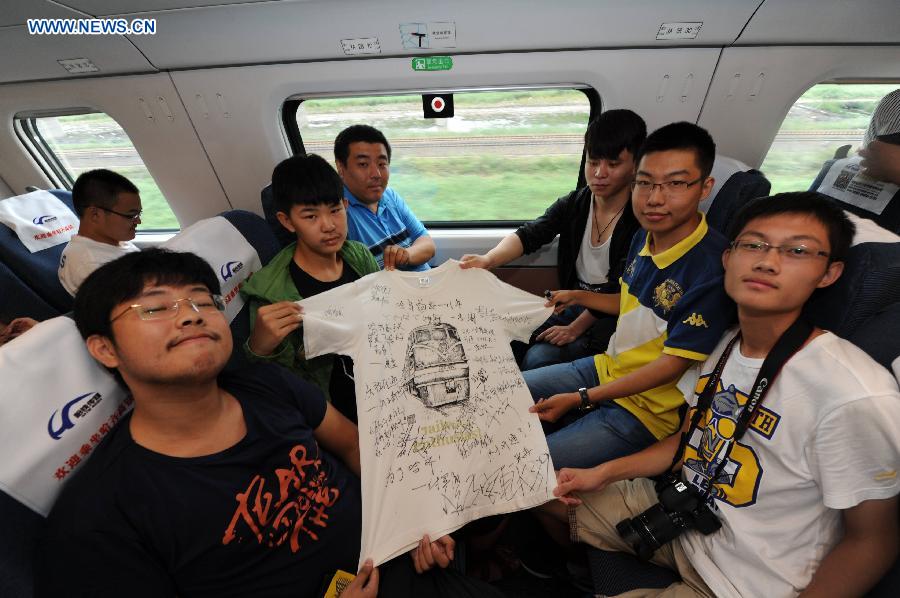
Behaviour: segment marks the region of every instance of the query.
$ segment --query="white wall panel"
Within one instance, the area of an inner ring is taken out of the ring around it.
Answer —
[[[699,122],[712,132],[720,152],[759,168],[789,109],[804,92],[817,83],[842,78],[882,78],[900,80],[900,48],[885,46],[863,47],[843,47],[814,46],[810,47],[737,47],[724,49]]]
[[[168,75],[148,75],[59,82],[28,83],[0,86],[0,174],[15,193],[22,193],[27,185],[47,187],[50,183],[37,168],[13,132],[13,118],[21,111],[51,111],[77,107],[91,108],[107,113],[124,128],[183,226],[226,209],[230,207]],[[172,115],[170,120],[160,107],[159,97],[163,97]],[[140,97],[144,99],[154,118],[149,120],[139,102]]]

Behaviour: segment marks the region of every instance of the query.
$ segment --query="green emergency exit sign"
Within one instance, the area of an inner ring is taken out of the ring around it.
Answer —
[[[413,58],[411,63],[413,71],[442,71],[452,69],[453,64],[452,57],[448,56],[425,56],[421,57]]]

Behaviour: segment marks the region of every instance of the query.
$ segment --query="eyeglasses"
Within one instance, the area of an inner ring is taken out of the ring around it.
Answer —
[[[648,180],[636,180],[632,182],[632,188],[637,195],[646,196],[651,195],[654,189],[659,187],[664,195],[669,196],[676,196],[684,193],[692,186],[704,180],[706,177],[701,177],[693,181],[686,181],[676,180],[659,183],[654,183]]]
[[[136,312],[141,320],[148,321],[174,319],[179,311],[179,304],[186,301],[195,312],[200,313],[224,312],[226,307],[223,296],[215,294],[198,294],[194,296],[172,300],[162,297],[153,299],[154,303],[131,305],[125,310],[111,319],[111,323],[132,310]]]
[[[94,206],[99,209],[116,215],[129,220],[135,221],[140,219],[142,213],[142,209],[135,214],[131,214],[119,212],[111,209],[100,206]]]
[[[769,250],[773,249],[777,250],[780,255],[791,259],[800,260],[807,260],[818,257],[830,257],[829,253],[824,251],[815,249],[802,244],[797,244],[776,246],[763,241],[738,239],[731,243],[732,249],[751,254],[768,254]]]

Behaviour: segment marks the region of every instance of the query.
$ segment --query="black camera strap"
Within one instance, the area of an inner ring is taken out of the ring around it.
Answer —
[[[762,402],[769,389],[785,364],[803,345],[812,333],[815,328],[801,316],[781,335],[762,363],[747,402],[737,419],[735,432],[726,455],[721,459],[704,492],[704,501],[711,491],[715,481],[728,461],[728,457],[735,442],[740,439],[755,417],[757,408]],[[710,407],[726,363],[741,335],[739,331],[729,342],[717,363],[700,395],[688,430],[682,434],[670,470],[681,461],[688,441],[694,430],[698,428],[701,419]]]

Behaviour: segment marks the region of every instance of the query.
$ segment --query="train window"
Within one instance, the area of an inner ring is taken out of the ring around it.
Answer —
[[[179,229],[179,223],[129,138],[119,124],[105,113],[93,112],[87,113],[46,116],[32,116],[16,118],[17,130],[34,153],[50,178],[60,185],[70,189],[74,181],[82,172],[100,168],[105,168],[119,173],[131,180],[139,189],[142,201],[143,211],[139,231],[166,230]]]
[[[295,148],[333,160],[333,141],[342,128],[357,123],[369,124],[383,131],[392,147],[390,184],[406,201],[419,218],[427,223],[474,223],[522,222],[540,215],[552,201],[579,185],[584,134],[592,112],[592,105],[600,102],[594,90],[547,88],[454,92],[454,117],[441,119],[425,119],[421,95],[407,95],[293,99],[296,109]],[[285,122],[290,136],[292,123]]]
[[[768,152],[761,168],[772,184],[771,192],[807,190],[825,161],[831,159],[838,148],[848,144],[852,145],[851,152],[855,152],[859,147],[871,116],[882,97],[897,88],[897,84],[823,83],[811,88],[799,98],[790,110]]]

